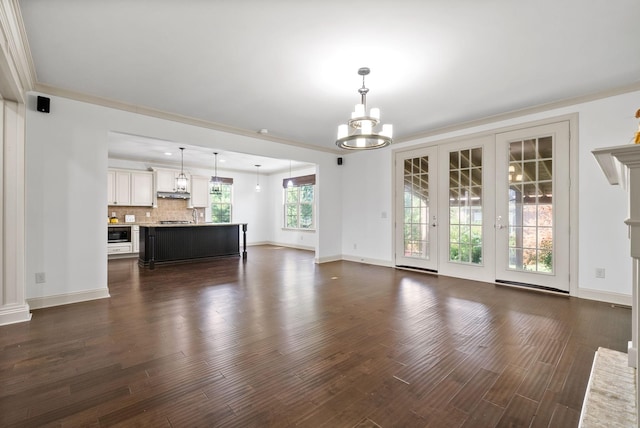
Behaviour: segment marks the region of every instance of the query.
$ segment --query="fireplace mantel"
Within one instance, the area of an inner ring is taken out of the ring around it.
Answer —
[[[632,338],[628,348],[628,361],[630,366],[636,368],[636,385],[639,385],[638,370],[638,345],[640,341],[638,325],[640,305],[639,294],[640,240],[640,144],[627,144],[629,145],[611,147],[594,150],[592,152],[610,184],[615,185],[621,185],[628,193],[628,216],[624,223],[629,227],[630,249],[630,254],[632,258]],[[637,408],[640,409],[640,403],[637,402]]]

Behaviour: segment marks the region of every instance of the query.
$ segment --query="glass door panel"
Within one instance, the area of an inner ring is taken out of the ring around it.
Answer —
[[[439,250],[440,260],[439,273],[452,276],[493,282],[494,278],[494,232],[492,223],[487,224],[487,219],[492,219],[494,211],[492,186],[487,186],[487,182],[492,183],[494,148],[494,142],[491,136],[474,138],[439,146],[439,164],[448,166],[440,174],[446,179],[440,181],[440,194],[445,195],[440,201],[440,218],[446,222],[441,229],[441,242]]]
[[[437,270],[437,254],[436,249],[437,239],[435,202],[436,178],[435,149],[429,148],[396,154],[396,230],[395,234],[396,246],[395,253],[396,265],[432,270]]]
[[[569,152],[568,122],[558,123],[500,134],[496,135],[497,153],[497,208],[496,228],[497,232],[496,279],[500,281],[520,283],[552,288],[564,291],[569,290]],[[557,169],[556,165],[566,165]]]
[[[482,215],[482,148],[449,151],[449,254],[449,261],[463,263],[482,264],[483,239],[482,234],[482,226],[483,222]]]

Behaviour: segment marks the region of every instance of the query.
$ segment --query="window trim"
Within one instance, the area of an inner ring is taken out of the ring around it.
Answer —
[[[298,177],[292,177],[291,180],[295,183],[299,183],[289,187],[287,184],[289,180],[288,178],[283,180],[283,215],[282,219],[283,223],[282,230],[299,231],[316,231],[316,207],[315,174],[311,175]],[[298,192],[298,202],[295,204],[298,208],[298,217],[297,219],[298,227],[291,227],[287,225],[287,207],[292,204],[287,203],[287,192],[292,188],[297,188]],[[300,227],[300,216],[301,210],[299,209],[301,205],[311,205],[311,227]],[[311,203],[304,203],[300,202],[300,197],[301,187],[312,185],[313,193],[313,199]],[[295,179],[299,179],[296,182]]]
[[[209,206],[211,213],[211,222],[214,224],[226,224],[233,223],[233,204],[234,206],[233,199],[233,179],[225,179],[225,181],[219,176],[221,186],[228,186],[230,189],[230,201],[222,203],[215,203],[217,205],[229,205],[230,210],[229,217],[229,222],[218,222],[214,221],[214,211],[213,207],[214,203],[213,198],[215,196],[209,192]]]

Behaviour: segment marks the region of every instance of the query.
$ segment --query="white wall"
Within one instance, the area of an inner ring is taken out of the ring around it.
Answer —
[[[345,259],[388,266],[392,265],[393,255],[392,234],[393,230],[392,217],[392,150],[373,150],[375,151],[358,152],[346,157],[343,163],[343,189],[342,193],[343,215],[342,235],[343,239],[343,255]]]
[[[574,184],[578,186],[579,198],[578,224],[571,224],[573,232],[579,235],[578,284],[580,296],[611,301],[626,301],[631,292],[631,265],[626,226],[622,223],[627,214],[626,194],[620,187],[609,185],[591,153],[594,148],[628,144],[637,129],[637,120],[633,117],[640,101],[640,92],[635,92],[488,124],[468,128],[394,145],[392,149],[405,148],[421,144],[433,144],[437,141],[574,113],[579,114],[578,157],[579,182]],[[343,204],[342,245],[344,258],[389,265],[393,263],[392,245],[393,229],[390,219],[392,215],[392,168],[393,150],[363,152],[348,156],[343,167]],[[595,278],[595,267],[605,268],[607,276],[603,279]],[[380,217],[383,211],[389,216],[386,221]]]
[[[26,152],[26,274],[27,278],[26,295],[31,304],[38,299],[37,307],[103,297],[107,294],[107,251],[104,216],[106,209],[108,132],[115,131],[230,151],[303,161],[316,164],[326,175],[319,177],[318,198],[341,212],[341,194],[327,190],[340,188],[341,174],[333,154],[237,135],[94,105],[49,95],[51,99],[51,112],[45,115],[31,108],[27,111]],[[341,223],[339,217],[329,216],[327,210],[320,210],[319,221],[322,237],[316,244],[316,259],[321,261],[340,258],[341,250]],[[235,216],[234,221],[247,221],[252,238],[259,241],[272,239],[260,224],[273,224],[269,215],[253,209],[252,213]],[[245,193],[248,199],[238,200],[237,204],[264,206],[269,192]],[[46,276],[45,284],[35,284],[35,272],[44,272]],[[255,223],[257,232],[251,232]],[[246,184],[248,189],[256,184]],[[30,93],[31,99],[38,94]]]

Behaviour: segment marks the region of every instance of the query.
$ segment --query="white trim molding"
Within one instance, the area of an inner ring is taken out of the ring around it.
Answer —
[[[391,261],[385,260],[376,259],[359,257],[355,256],[343,255],[341,260],[359,263],[379,266],[393,268],[395,267]]]
[[[33,309],[39,309],[56,306],[77,303],[106,298],[110,298],[110,295],[107,289],[101,288],[102,289],[89,290],[78,292],[56,295],[32,298],[27,299],[30,307]]]
[[[632,304],[632,296],[625,294],[609,292],[597,290],[583,288],[579,288],[577,297],[585,299],[604,302],[609,303],[615,305],[631,308]]]
[[[18,304],[14,305],[3,305],[0,309],[0,325],[6,325],[16,323],[26,322],[31,320],[30,308],[28,304]]]

